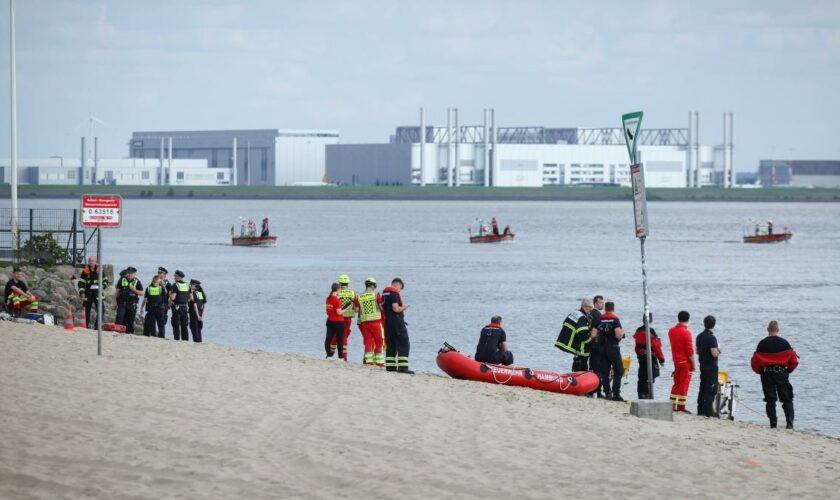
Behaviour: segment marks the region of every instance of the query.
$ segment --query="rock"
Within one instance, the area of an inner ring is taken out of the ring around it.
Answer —
[[[59,266],[54,266],[48,269],[47,273],[52,276],[56,276],[66,280],[70,280],[76,277],[77,273],[75,268],[73,266],[65,265],[61,265]]]

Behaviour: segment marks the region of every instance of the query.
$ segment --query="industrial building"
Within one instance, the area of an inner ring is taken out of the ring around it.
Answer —
[[[447,110],[446,126],[426,125],[424,110],[420,109],[420,126],[399,126],[388,143],[366,144],[332,144],[326,146],[327,177],[330,183],[374,185],[421,185],[527,187],[585,184],[630,185],[629,162],[621,128],[496,127],[495,110],[485,110],[483,125],[459,125],[458,108]],[[646,183],[648,187],[673,187],[732,186],[734,178],[734,118],[732,113],[723,113],[724,134],[720,145],[700,145],[699,112],[689,113],[689,128],[641,129],[638,149],[645,169]]]
[[[325,145],[339,143],[339,132],[332,130],[292,130],[262,129],[254,130],[177,131],[134,132],[129,145],[130,158],[178,160],[185,159],[200,159],[205,161],[210,169],[227,170],[231,172],[230,185],[269,185],[280,186],[318,184],[323,183],[325,174]]]
[[[840,160],[829,161],[811,160],[778,160],[768,159],[759,161],[759,170],[758,174],[761,185],[765,187],[783,186],[804,187],[840,188]]]

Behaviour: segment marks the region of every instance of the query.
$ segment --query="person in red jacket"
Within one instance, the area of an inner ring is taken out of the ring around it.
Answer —
[[[751,366],[754,372],[760,374],[767,415],[769,419],[771,428],[777,428],[776,405],[777,399],[781,401],[786,420],[786,429],[793,429],[794,414],[793,397],[793,389],[789,381],[789,373],[793,372],[798,366],[798,357],[796,353],[787,341],[778,335],[779,329],[777,321],[772,320],[767,327],[768,336],[760,341],[751,360]]]
[[[331,358],[334,352],[331,342],[335,341],[335,347],[338,353],[338,359],[347,359],[343,352],[344,342],[345,321],[343,315],[342,302],[338,295],[340,287],[339,283],[332,283],[330,293],[326,299],[326,337],[324,345],[327,358]]]
[[[649,393],[648,388],[647,353],[647,347],[645,327],[643,317],[643,323],[634,333],[635,348],[634,349],[638,359],[639,366],[637,390],[639,399],[653,399],[653,395]],[[661,341],[657,335],[652,325],[650,329],[652,353],[652,372],[654,381],[660,375],[659,367],[664,364],[665,358],[661,346]],[[652,324],[652,313],[648,313],[648,324]]]
[[[674,365],[673,382],[670,397],[674,411],[690,413],[686,408],[687,397],[692,373],[695,369],[693,342],[692,334],[688,328],[690,314],[686,311],[679,311],[678,316],[678,323],[668,331]]]

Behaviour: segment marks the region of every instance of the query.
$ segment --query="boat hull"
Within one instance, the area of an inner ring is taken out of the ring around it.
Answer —
[[[490,235],[474,236],[470,236],[470,243],[497,243],[509,241],[513,241],[515,236],[514,234],[500,235],[488,234]]]
[[[787,241],[792,238],[792,233],[787,233],[769,234],[749,236],[743,236],[743,243],[775,243]]]
[[[457,351],[440,351],[437,357],[437,364],[442,370],[453,378],[477,381],[495,384],[518,386],[551,392],[575,395],[585,395],[596,389],[600,381],[598,376],[593,372],[579,372],[563,374],[520,367],[514,367],[478,362]]]
[[[232,237],[232,245],[237,246],[264,247],[276,246],[277,236],[265,236],[263,237]]]

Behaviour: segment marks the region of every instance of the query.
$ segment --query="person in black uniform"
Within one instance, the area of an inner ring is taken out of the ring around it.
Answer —
[[[475,359],[476,361],[506,365],[511,365],[513,362],[513,354],[508,349],[505,332],[501,325],[502,321],[501,316],[496,315],[491,318],[491,322],[482,329],[476,350]]]
[[[166,306],[164,309],[164,328],[168,318],[168,312],[171,306],[171,302],[169,301],[169,297],[172,290],[172,283],[167,279],[168,271],[166,268],[161,266],[158,270],[159,283],[163,288],[165,292],[166,302]],[[159,332],[160,336],[165,338],[165,331]],[[173,322],[173,328],[174,326],[174,320]]]
[[[695,338],[696,348],[700,369],[700,383],[697,406],[698,415],[709,417],[713,416],[713,402],[717,393],[718,377],[718,358],[721,353],[713,330],[717,321],[709,314],[703,321],[705,330]]]
[[[164,288],[160,283],[159,275],[154,275],[150,284],[146,289],[143,302],[145,308],[144,329],[144,335],[165,338],[166,309],[168,302],[168,296]]]
[[[410,306],[403,304],[400,293],[404,286],[403,281],[399,278],[394,278],[389,286],[382,291],[382,307],[385,314],[386,328],[386,357],[385,362],[386,370],[412,374],[415,373],[409,369],[409,359],[410,343],[403,312]]]
[[[589,354],[588,369],[598,374],[600,373],[603,355],[601,347],[602,340],[597,336],[592,338],[589,344]],[[593,308],[590,313],[591,321],[593,328],[601,318],[604,307],[604,298],[600,295],[596,295],[593,299]],[[603,397],[602,387],[599,383],[597,390],[587,395],[590,397],[594,396],[599,398]]]
[[[175,281],[172,285],[169,299],[173,307],[173,334],[175,340],[189,341],[189,315],[188,311],[189,307],[189,303],[192,299],[192,294],[190,290],[190,286],[184,281],[185,274],[179,270],[175,270]]]
[[[769,335],[760,341],[751,360],[751,366],[754,372],[760,374],[767,414],[771,428],[777,428],[776,401],[780,399],[786,419],[786,429],[793,429],[794,421],[793,389],[789,381],[789,374],[798,367],[798,356],[787,340],[779,336],[779,326],[776,320],[770,322],[767,329]]]
[[[615,302],[605,302],[605,311],[594,328],[594,333],[601,338],[602,359],[599,365],[600,371],[599,375],[605,398],[615,401],[624,401],[620,393],[622,379],[624,368],[620,348],[620,342],[625,335],[619,318],[614,314]],[[613,371],[613,379],[610,387],[610,367]]]
[[[635,330],[634,337],[635,344],[634,348],[639,365],[638,374],[637,391],[639,399],[653,399],[653,395],[649,391],[649,386],[647,364],[647,351],[648,347],[643,315],[642,325]],[[648,312],[648,323],[650,331],[652,371],[653,381],[660,375],[660,365],[664,365],[665,361],[665,357],[661,347],[661,341],[652,325],[652,313]]]
[[[125,275],[121,277],[117,284],[115,292],[115,306],[117,310],[116,315],[115,323],[126,327],[126,333],[134,333],[134,324],[137,313],[137,306],[139,301],[139,297],[143,295],[143,287],[140,281],[136,277],[137,268],[129,267],[125,271]]]
[[[107,276],[103,275],[103,283],[100,287],[99,280],[99,267],[96,257],[92,256],[88,260],[88,264],[82,271],[77,283],[79,295],[82,302],[85,313],[86,323],[86,328],[90,328],[91,323],[93,318],[91,313],[96,310],[96,306],[101,289],[107,288],[108,282]],[[97,317],[97,328],[101,322]]]
[[[207,300],[200,281],[195,279],[190,279],[190,286],[192,293],[192,299],[189,306],[189,319],[190,331],[192,335],[193,341],[198,343],[202,342],[203,317],[205,316]]]

